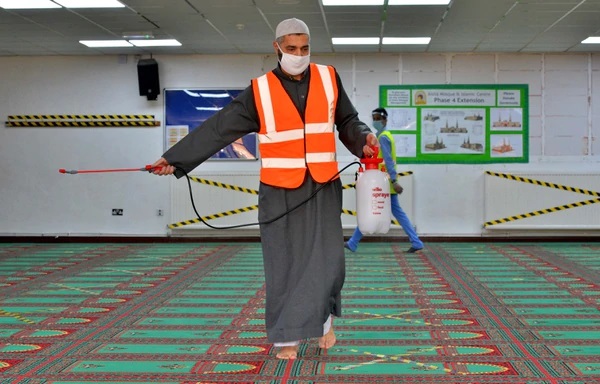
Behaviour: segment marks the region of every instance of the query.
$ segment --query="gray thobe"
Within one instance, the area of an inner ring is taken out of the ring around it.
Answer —
[[[269,342],[286,342],[322,336],[324,323],[330,314],[341,317],[341,292],[345,275],[345,265],[341,219],[342,199],[342,184],[339,179],[328,184],[305,204],[278,220],[268,224],[259,224],[263,254],[266,288],[266,307],[265,320]],[[254,100],[253,90],[250,85],[234,100],[162,155],[170,164],[189,172],[223,148],[246,134],[259,131],[260,123]],[[307,170],[304,183],[299,187],[292,190],[259,183],[259,221],[263,223],[285,212],[307,198],[322,185],[314,181]],[[339,93],[335,116],[335,122],[341,142],[357,157],[361,157],[367,134],[371,132],[365,124],[358,120],[357,113],[344,90],[340,79],[336,72]],[[300,113],[304,116],[310,73],[310,67],[302,80],[298,81],[289,78],[278,67],[274,71]],[[183,172],[176,170],[176,177],[184,176]]]

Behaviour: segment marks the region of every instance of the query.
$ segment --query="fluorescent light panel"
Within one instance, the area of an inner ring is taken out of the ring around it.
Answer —
[[[359,5],[376,6],[383,5],[385,0],[322,0],[323,6],[361,6]]]
[[[580,42],[583,44],[600,44],[600,36],[591,36]]]
[[[80,43],[92,48],[103,47],[132,47],[132,44],[131,44],[125,40],[79,40]]]
[[[155,40],[149,39],[151,40],[129,40],[130,43],[138,47],[164,46],[181,46],[182,44],[176,40],[174,39],[159,39]]]
[[[105,47],[131,47],[135,46],[140,47],[163,46],[181,46],[182,44],[176,40],[172,39],[162,39],[157,40],[92,40],[79,40],[80,43],[92,48]]]
[[[380,6],[384,4],[384,0],[322,0],[323,6],[358,6],[362,5],[369,6]],[[449,4],[451,0],[389,0],[387,5],[406,5],[445,5]]]
[[[125,7],[125,5],[116,0],[53,0],[66,8],[121,8]]]
[[[445,5],[449,4],[451,0],[389,0],[387,4],[391,6],[394,5],[399,5],[403,6],[412,5]]]
[[[117,0],[57,0],[53,1],[47,0],[0,0],[0,7],[6,9],[40,9],[59,8],[63,7],[70,8],[122,8],[126,6]]]
[[[6,9],[40,9],[59,8],[61,6],[49,0],[0,0],[0,7]]]
[[[381,44],[388,45],[425,45],[429,44],[431,37],[409,37],[411,38],[405,37],[384,37]]]
[[[337,45],[378,45],[380,41],[379,37],[354,37],[352,38],[332,38],[332,44]]]
[[[384,37],[381,42],[385,45],[425,45],[429,44],[431,37]],[[377,37],[356,37],[348,38],[339,37],[335,38],[332,38],[332,44],[337,45],[377,45],[380,43],[380,39]]]

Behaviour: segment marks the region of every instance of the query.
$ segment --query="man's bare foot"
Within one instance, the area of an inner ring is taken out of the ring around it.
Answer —
[[[289,360],[290,359],[292,360],[297,358],[298,347],[297,345],[295,346],[290,346],[282,347],[280,351],[276,355],[278,359],[285,359]]]
[[[319,342],[319,347],[323,349],[328,349],[334,346],[336,341],[336,337],[332,326],[328,332],[328,333],[321,337],[319,339],[318,344]]]

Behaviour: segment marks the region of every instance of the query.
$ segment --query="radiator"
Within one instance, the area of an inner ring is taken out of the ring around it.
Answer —
[[[484,197],[485,204],[484,211],[484,228],[488,230],[505,229],[540,229],[593,230],[600,229],[600,174],[531,173],[504,173],[486,172],[485,176]]]
[[[205,173],[189,175],[193,179],[200,180],[206,183],[191,180],[192,193],[196,209],[202,218],[218,216],[207,221],[211,226],[222,227],[256,223],[258,219],[258,209],[250,209],[258,205],[258,195],[246,191],[258,191],[259,181],[258,174],[240,173]],[[174,234],[180,233],[192,235],[204,231],[209,231],[211,235],[220,236],[230,236],[242,234],[255,235],[258,231],[258,225],[247,226],[237,229],[215,230],[198,221],[197,216],[192,207],[188,185],[185,178],[171,181],[171,197],[170,228]]]
[[[207,221],[210,225],[219,227],[253,223],[258,222],[258,212],[255,208],[258,204],[258,196],[242,190],[252,190],[257,191],[259,186],[259,173],[245,174],[218,172],[189,175],[204,182],[191,181],[191,185],[196,208],[201,217],[215,217]],[[188,185],[184,178],[176,180],[172,177],[171,186],[171,208],[169,216],[171,233],[175,235],[195,235],[199,234],[220,237],[244,236],[254,236],[258,235],[258,225],[254,225],[237,229],[212,229],[199,222],[191,204]],[[400,198],[400,202],[407,215],[412,218],[413,209],[412,204],[413,175],[406,175],[398,179],[405,189]],[[355,211],[355,189],[346,187],[343,191],[343,207],[345,212]],[[356,217],[346,213],[341,215],[343,227],[349,231],[356,227]],[[354,174],[341,174],[342,185],[354,184]],[[389,235],[403,235],[400,227],[393,225]]]

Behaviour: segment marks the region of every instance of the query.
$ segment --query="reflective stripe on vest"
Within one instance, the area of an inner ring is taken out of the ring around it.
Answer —
[[[334,69],[325,65],[310,64],[310,78],[304,119],[300,114],[279,80],[272,71],[252,81],[254,97],[260,119],[259,144],[261,159],[261,182],[278,187],[295,188],[303,183],[307,167],[314,181],[323,183],[337,177],[338,168],[336,153],[334,127],[335,109],[338,93]]]

